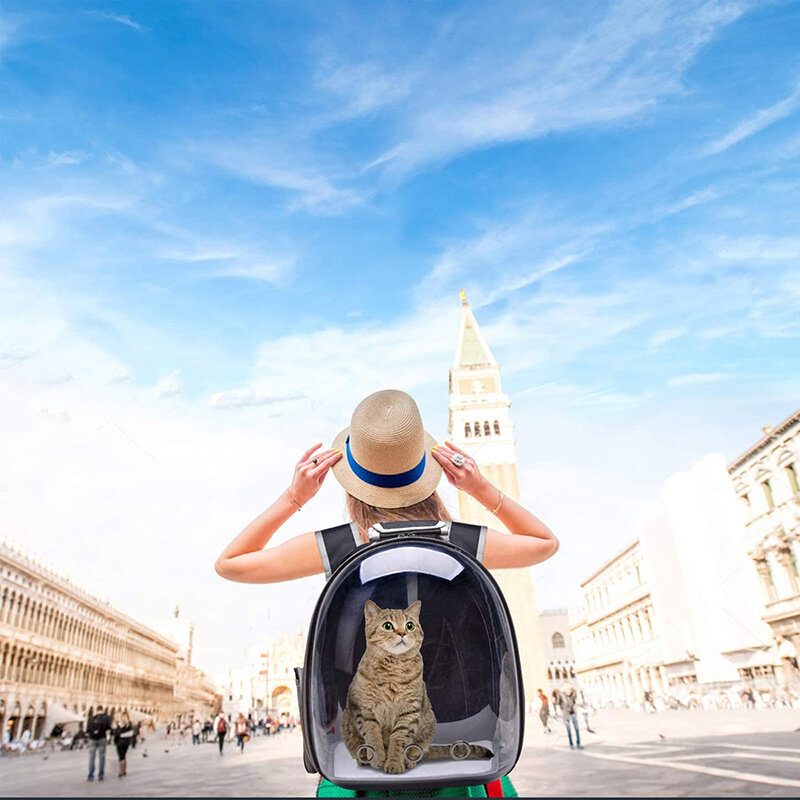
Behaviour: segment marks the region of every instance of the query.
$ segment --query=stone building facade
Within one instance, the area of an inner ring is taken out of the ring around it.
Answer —
[[[539,619],[540,629],[542,638],[541,647],[546,665],[548,683],[547,687],[534,687],[553,690],[575,679],[575,663],[567,609],[549,609],[541,612]]]
[[[44,735],[48,704],[55,703],[86,719],[98,704],[112,709],[166,717],[201,708],[210,708],[215,696],[213,686],[201,671],[186,663],[174,642],[137,622],[5,544],[0,544],[0,727],[5,738],[16,738],[28,728],[36,739]]]
[[[746,525],[748,550],[759,579],[764,608],[763,619],[770,627],[775,638],[782,671],[781,682],[797,682],[797,657],[800,647],[800,409],[774,427],[764,428],[762,437],[751,447],[731,462],[728,468]]]
[[[666,692],[669,680],[664,666],[650,587],[640,542],[636,540],[600,567],[580,584],[583,597],[581,607],[571,614],[571,633],[576,663],[575,672],[583,691],[592,703],[599,706],[632,706],[639,702],[644,691]],[[678,671],[673,672],[673,679],[682,680],[679,664]]]

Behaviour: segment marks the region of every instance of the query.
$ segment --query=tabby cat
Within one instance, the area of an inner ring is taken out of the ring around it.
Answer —
[[[452,757],[450,746],[432,745],[436,722],[423,679],[423,662],[420,650],[424,636],[419,620],[421,601],[417,600],[405,609],[382,609],[371,600],[367,600],[364,608],[366,649],[348,691],[347,703],[342,716],[342,738],[349,752],[359,763],[367,763],[390,774],[402,773],[422,759],[443,759]],[[483,746],[462,743],[459,758],[489,758],[492,752]]]

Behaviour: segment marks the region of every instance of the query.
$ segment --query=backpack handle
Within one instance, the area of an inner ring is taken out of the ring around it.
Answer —
[[[473,524],[451,521],[424,520],[418,521],[382,522],[374,524],[369,530],[369,543],[399,538],[425,537],[446,541],[459,547],[479,562],[483,561],[487,527]],[[353,551],[363,545],[356,525],[352,522],[315,532],[316,538],[327,580]]]

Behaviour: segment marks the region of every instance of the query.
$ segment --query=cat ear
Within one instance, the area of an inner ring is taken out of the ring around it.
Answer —
[[[368,622],[372,619],[382,610],[376,603],[371,600],[367,600],[364,608],[365,618]]]
[[[418,617],[421,609],[421,601],[416,599],[409,607],[404,610],[406,614]]]

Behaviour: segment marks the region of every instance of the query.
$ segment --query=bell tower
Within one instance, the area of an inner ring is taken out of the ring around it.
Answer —
[[[461,315],[454,361],[449,374],[449,437],[456,445],[473,456],[484,475],[510,498],[518,500],[520,495],[517,471],[516,448],[508,396],[502,390],[500,367],[483,336],[462,288],[461,293]],[[515,626],[527,703],[533,699],[537,688],[546,688],[548,683],[533,582],[529,569],[493,570],[507,602]],[[484,525],[503,532],[508,532],[500,521],[479,503],[463,492],[458,492],[460,521]]]

